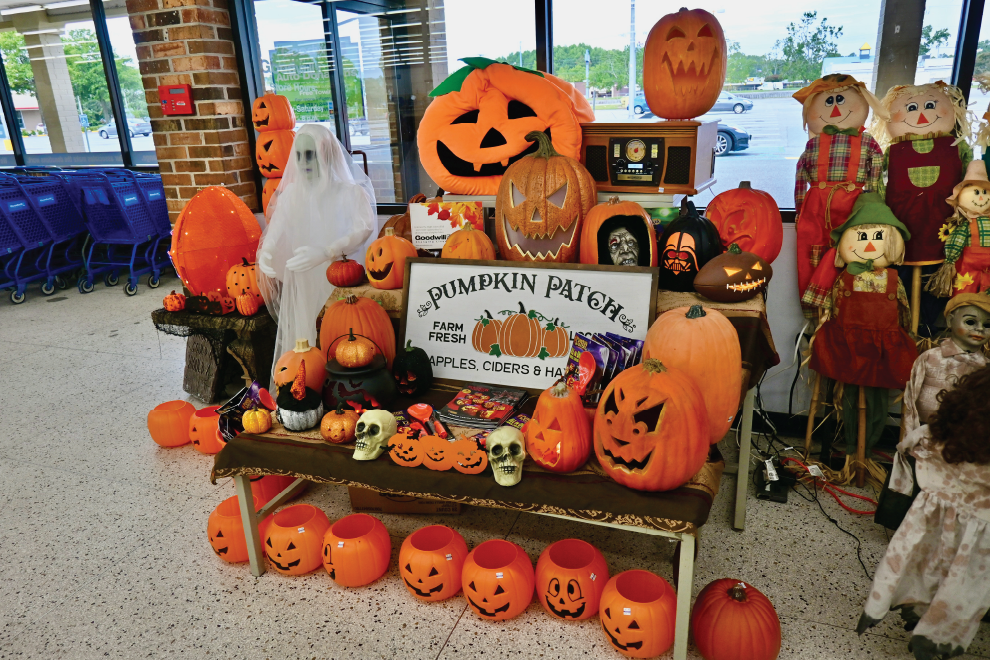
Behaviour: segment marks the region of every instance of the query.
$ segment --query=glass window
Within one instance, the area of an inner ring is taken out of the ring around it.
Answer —
[[[13,148],[10,137],[8,134],[5,118],[0,108],[0,166],[7,167],[16,166],[16,161],[13,152]]]
[[[24,123],[23,132],[27,163],[65,165],[94,164],[121,165],[120,147],[111,124],[112,115],[106,78],[88,3],[74,2],[47,6],[39,4],[1,10],[3,22],[13,26],[0,33],[0,47],[15,103]]]
[[[103,3],[107,16],[107,26],[117,74],[121,90],[132,146],[132,158],[135,164],[146,165],[156,165],[157,160],[150,121],[146,96],[138,66],[138,60],[125,5],[122,0],[114,0]]]

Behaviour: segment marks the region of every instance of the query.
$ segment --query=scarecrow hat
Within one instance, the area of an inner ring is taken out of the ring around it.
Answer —
[[[946,319],[948,319],[952,311],[960,307],[972,305],[990,313],[990,296],[985,293],[963,293],[955,296],[950,299],[946,305],[944,312]]]
[[[965,187],[969,185],[976,185],[985,188],[990,188],[990,180],[988,180],[987,170],[985,162],[981,159],[977,159],[970,162],[967,168],[965,175],[964,180],[954,186],[952,195],[946,201],[955,209],[958,205],[958,196]]]
[[[857,197],[852,210],[846,222],[837,228],[831,231],[830,236],[833,243],[838,244],[843,233],[849,228],[862,225],[875,224],[891,225],[900,231],[906,241],[912,237],[906,226],[898,220],[879,194],[871,192],[861,194]]]
[[[857,81],[853,76],[846,74],[828,74],[794,93],[792,97],[800,103],[804,104],[808,98],[816,94],[839,88],[843,88],[854,86],[860,87],[864,91],[868,91],[864,82]]]

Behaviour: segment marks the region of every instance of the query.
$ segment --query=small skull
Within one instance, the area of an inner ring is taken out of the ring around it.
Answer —
[[[494,475],[498,484],[504,486],[514,486],[520,482],[522,475],[522,467],[526,456],[524,438],[523,434],[516,428],[505,426],[494,430],[486,439],[486,447],[488,451],[489,461],[493,469]]]
[[[390,412],[381,410],[371,410],[364,413],[359,417],[356,427],[356,442],[353,456],[354,460],[376,460],[385,449],[389,438],[396,434],[397,428],[396,418]]]

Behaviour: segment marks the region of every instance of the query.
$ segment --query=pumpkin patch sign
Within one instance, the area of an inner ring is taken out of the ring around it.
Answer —
[[[404,292],[403,342],[410,341],[429,355],[434,378],[442,381],[487,383],[544,390],[564,375],[574,333],[610,333],[643,340],[654,316],[658,268],[644,267],[554,264],[497,261],[411,258],[407,259]]]

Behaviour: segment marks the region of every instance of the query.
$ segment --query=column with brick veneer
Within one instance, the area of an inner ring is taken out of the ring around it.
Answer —
[[[202,188],[209,185],[224,185],[241,197],[250,208],[260,211],[248,137],[250,108],[244,109],[226,0],[127,0],[127,7],[146,95],[158,160],[173,222],[187,201]],[[191,84],[196,111],[194,115],[164,116],[161,110],[158,85]]]

